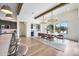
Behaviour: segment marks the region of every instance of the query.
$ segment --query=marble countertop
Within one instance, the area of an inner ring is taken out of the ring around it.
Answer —
[[[0,36],[0,56],[7,56],[8,51],[10,43],[10,42],[12,35],[13,34],[3,34],[1,35]]]

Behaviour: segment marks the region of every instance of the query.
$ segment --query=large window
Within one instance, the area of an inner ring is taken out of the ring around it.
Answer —
[[[67,21],[63,21],[61,22],[56,24],[55,29],[56,32],[61,33],[66,33],[67,35],[68,31],[68,22]]]

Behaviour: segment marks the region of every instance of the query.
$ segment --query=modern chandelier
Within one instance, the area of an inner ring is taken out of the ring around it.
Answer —
[[[4,5],[1,7],[1,11],[7,14],[13,14],[12,10],[11,9],[8,5]]]

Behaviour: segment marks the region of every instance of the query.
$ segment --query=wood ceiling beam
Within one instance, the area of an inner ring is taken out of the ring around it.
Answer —
[[[23,3],[18,3],[17,6],[17,14],[18,16],[22,7]]]
[[[36,19],[52,11],[65,5],[69,3],[61,3],[56,6],[42,13],[35,17],[33,18]]]

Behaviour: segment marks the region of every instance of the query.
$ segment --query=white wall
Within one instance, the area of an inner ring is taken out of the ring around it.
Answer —
[[[58,9],[54,11],[55,17],[57,17],[58,18],[58,22],[65,20],[64,21],[67,20],[69,22],[69,26],[68,26],[69,29],[68,29],[68,38],[70,38],[70,39],[78,39],[78,34],[79,34],[78,32],[79,27],[78,26],[79,24],[78,24],[78,10],[76,9],[72,11],[69,11],[69,13],[66,8],[63,7],[62,10],[60,10]],[[36,24],[40,23],[40,20],[33,19],[32,16],[30,16],[27,18],[27,16],[26,15],[27,13],[26,12],[24,17],[24,11],[23,14],[20,14],[20,16],[18,17],[18,20],[23,20],[23,21],[27,22],[27,27],[26,26],[27,30],[26,30],[27,34],[26,33],[27,37],[30,37],[30,32],[31,32],[30,27],[32,23],[35,23]],[[75,4],[72,4],[69,6],[69,8],[71,7],[71,8],[76,8],[76,5]],[[42,29],[41,32],[45,32],[45,27],[41,25],[42,26],[41,29]],[[59,15],[57,15],[57,13],[63,11],[63,10],[66,10],[64,11],[65,12],[59,13]],[[35,36],[37,36],[37,33],[35,29]],[[18,36],[19,36],[19,32],[18,32]],[[68,6],[66,6],[68,8]],[[57,10],[59,10],[58,12]],[[67,11],[66,13],[65,11]],[[28,19],[28,18],[30,18]],[[19,27],[19,26],[18,26]],[[19,30],[18,31],[19,31]]]
[[[27,37],[27,22],[24,20],[18,17],[20,16],[17,16],[17,17],[17,38],[20,38],[20,22],[24,22],[25,26],[25,30],[26,29],[25,31]]]
[[[30,37],[31,34],[29,33],[31,32],[30,28],[31,24],[27,22],[27,32],[26,30],[27,34],[27,37]]]
[[[78,9],[77,9],[67,12],[64,13],[56,16],[54,16],[58,18],[58,22],[64,21],[68,21],[68,38],[70,39],[77,40],[78,38],[78,32],[79,34],[78,29],[78,22],[79,24],[78,20],[79,22],[78,17]]]
[[[78,5],[78,23],[79,21],[79,3]],[[79,40],[79,22],[78,24],[78,42]]]
[[[47,32],[46,27],[48,27],[44,24],[41,24],[41,31],[42,33],[46,33]]]

